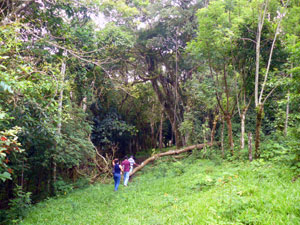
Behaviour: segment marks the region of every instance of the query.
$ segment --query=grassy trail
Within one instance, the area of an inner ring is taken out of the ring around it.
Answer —
[[[166,158],[158,160],[154,165],[149,166],[130,183],[128,187],[121,186],[118,192],[113,192],[113,184],[98,184],[82,190],[77,190],[70,194],[54,199],[50,199],[36,205],[21,223],[22,225],[43,224],[47,225],[98,224],[105,225],[128,224],[200,224],[264,224],[285,225],[300,224],[300,179],[292,183],[292,174],[285,166],[279,166],[269,163],[245,163],[241,162],[235,163],[230,163],[188,159],[170,163]]]

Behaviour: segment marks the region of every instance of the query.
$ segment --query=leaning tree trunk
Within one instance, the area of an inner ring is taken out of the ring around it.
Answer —
[[[260,157],[260,132],[262,123],[263,115],[263,110],[264,106],[262,105],[258,105],[257,112],[256,125],[255,142],[255,157],[256,159]]]
[[[153,161],[159,158],[164,156],[175,155],[183,153],[194,149],[201,149],[205,147],[206,146],[211,146],[212,144],[213,143],[208,143],[206,144],[201,144],[189,146],[178,150],[172,150],[165,152],[156,154],[142,162],[140,165],[141,166],[136,167],[130,174],[130,176],[134,175],[134,174],[143,168],[148,164]]]

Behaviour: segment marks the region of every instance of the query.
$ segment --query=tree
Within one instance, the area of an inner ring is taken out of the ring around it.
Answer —
[[[300,164],[300,154],[299,137],[300,133],[299,128],[299,103],[300,95],[299,97],[300,83],[300,67],[299,63],[300,57],[300,41],[299,37],[300,33],[300,29],[299,16],[300,8],[295,2],[291,2],[291,7],[288,12],[286,18],[283,22],[283,27],[286,34],[285,39],[285,43],[287,50],[289,53],[288,63],[289,71],[288,69],[289,78],[285,80],[284,85],[285,89],[284,89],[287,93],[286,100],[282,102],[286,104],[286,112],[284,124],[284,134],[286,135],[285,140],[288,144],[290,150],[289,153],[289,159],[291,166],[295,171],[299,172]]]
[[[85,52],[95,48],[95,38],[94,31],[88,24],[88,9],[78,2],[53,1],[29,1],[23,4],[11,1],[6,1],[0,5],[8,4],[7,11],[3,11],[0,18],[1,22],[0,33],[0,59],[1,63],[0,76],[1,88],[11,93],[0,93],[1,108],[6,109],[7,118],[15,118],[9,119],[1,126],[1,130],[11,130],[15,125],[22,128],[18,135],[19,141],[25,150],[21,157],[9,161],[9,167],[14,169],[14,175],[11,180],[7,180],[2,188],[7,188],[7,195],[2,198],[6,200],[12,197],[12,191],[15,185],[21,185],[24,190],[31,191],[36,198],[50,191],[51,177],[52,175],[52,186],[55,186],[55,178],[58,170],[58,176],[70,177],[74,168],[86,163],[87,159],[93,156],[94,152],[93,146],[88,138],[91,132],[91,126],[86,119],[87,114],[83,113],[79,105],[70,102],[72,91],[74,99],[80,98],[80,93],[73,84],[72,70],[75,64],[86,67],[97,64],[101,66],[98,60],[93,61],[97,52],[88,57]],[[20,5],[22,13],[16,13]],[[70,118],[76,119],[77,124],[73,123]],[[81,131],[74,134],[75,128]],[[58,165],[51,167],[51,162]],[[73,29],[81,26],[81,29]],[[64,173],[60,171],[68,171]]]
[[[171,124],[177,147],[184,145],[184,139],[179,129],[180,124],[183,120],[184,108],[186,103],[184,95],[184,91],[181,87],[181,83],[190,78],[193,69],[186,59],[185,61],[183,54],[187,41],[189,41],[193,35],[193,29],[196,25],[195,20],[195,11],[202,5],[197,2],[192,4],[190,1],[183,2],[171,1],[160,1],[156,3],[149,5],[149,10],[150,14],[146,16],[146,28],[140,30],[136,48],[143,50],[137,55],[138,63],[142,64],[141,70],[137,75],[138,79],[144,82],[150,81],[160,103]],[[163,10],[159,11],[157,10],[163,7]]]
[[[270,96],[273,92],[277,86],[273,88],[265,95],[267,83],[270,71],[272,60],[274,48],[281,28],[281,22],[286,13],[286,9],[288,2],[281,6],[278,3],[267,0],[265,1],[256,3],[255,8],[258,4],[258,11],[257,18],[258,16],[257,26],[256,41],[255,39],[256,47],[256,55],[255,86],[254,94],[255,100],[255,105],[257,113],[256,123],[255,142],[255,156],[257,159],[260,155],[260,134],[263,115],[264,106],[266,101]],[[266,26],[266,17],[268,14],[272,14],[272,10],[276,10],[278,14],[267,20],[267,22],[275,28],[274,35],[268,56],[269,56],[265,66],[265,68],[262,72],[261,65],[261,51],[262,33],[264,25]],[[260,73],[264,73],[263,80],[260,79]]]
[[[287,34],[285,38],[286,42],[287,50],[291,56],[288,62],[289,63],[290,71],[290,80],[293,80],[293,72],[295,65],[296,67],[298,66],[296,61],[295,58],[297,54],[297,46],[299,42],[300,29],[299,18],[300,7],[292,4],[290,4],[294,6],[288,11],[286,18],[287,17],[283,22],[283,28],[286,34]],[[284,126],[284,135],[287,136],[289,123],[290,103],[290,86],[294,86],[295,86],[295,82],[291,85],[287,81],[288,85],[286,105],[286,112]]]
[[[117,64],[121,67],[111,73],[121,75],[125,82],[128,81],[128,76],[134,79],[133,84],[144,82],[151,82],[152,86],[163,109],[172,126],[172,130],[174,134],[176,145],[181,146],[184,140],[178,127],[183,120],[183,115],[185,103],[184,94],[180,84],[190,77],[193,69],[187,60],[184,60],[183,54],[186,42],[190,40],[194,34],[194,29],[196,26],[195,13],[198,8],[202,6],[202,2],[161,0],[162,1],[150,2],[136,1],[132,2],[126,1],[119,1],[115,3],[104,4],[103,10],[109,21],[113,21],[119,28],[124,27],[138,37],[135,44],[130,52],[125,51],[117,58],[122,58],[127,61],[127,64]],[[114,17],[117,12],[120,16]],[[107,10],[112,8],[116,11]]]
[[[198,58],[203,60],[207,69],[204,75],[208,75],[213,83],[217,103],[223,115],[223,117],[227,124],[229,145],[231,150],[231,154],[234,154],[234,144],[232,128],[232,122],[231,122],[234,112],[236,104],[236,100],[235,95],[239,95],[239,90],[235,90],[235,73],[237,72],[235,69],[235,64],[234,45],[239,37],[239,31],[238,29],[242,19],[239,14],[240,8],[244,3],[239,4],[236,8],[233,2],[226,2],[216,1],[210,3],[207,8],[199,9],[198,16],[198,20],[199,24],[198,29],[197,38],[190,43],[190,51]]]

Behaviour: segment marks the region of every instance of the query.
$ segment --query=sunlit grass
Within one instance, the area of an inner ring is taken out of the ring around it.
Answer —
[[[148,166],[145,170],[135,177],[128,187],[121,186],[118,192],[113,192],[113,184],[98,184],[88,188],[76,191],[66,196],[47,200],[35,206],[21,224],[55,224],[59,225],[64,224],[182,224],[274,224],[279,225],[300,224],[300,181],[292,182],[293,175],[285,166],[279,166],[269,163],[245,163],[241,162],[235,163],[223,163],[206,160],[194,160],[190,158],[183,161],[171,162],[166,159],[161,159],[153,165]]]

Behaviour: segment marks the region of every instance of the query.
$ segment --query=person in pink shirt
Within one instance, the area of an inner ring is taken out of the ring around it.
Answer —
[[[129,177],[130,165],[130,161],[129,163],[128,158],[127,156],[123,157],[125,158],[121,165],[123,167],[124,175],[124,186],[127,186],[128,184]]]

